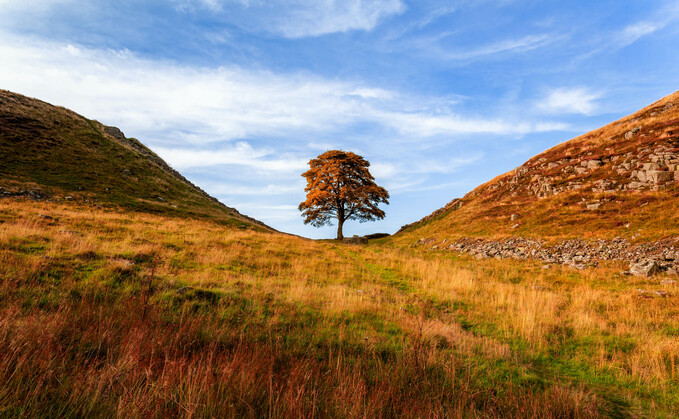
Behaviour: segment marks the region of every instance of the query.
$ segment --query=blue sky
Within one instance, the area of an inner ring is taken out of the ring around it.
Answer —
[[[0,88],[36,97],[122,129],[126,135],[140,139],[190,179],[227,204],[284,231],[315,238],[334,237],[334,227],[318,229],[303,225],[297,206],[304,198],[302,173],[308,160],[329,149],[339,148],[359,153],[371,162],[376,181],[392,193],[385,220],[374,223],[346,223],[345,235],[395,231],[402,225],[418,219],[547,148],[612,121],[679,89],[679,1],[670,1],[432,0],[139,0],[0,0]]]

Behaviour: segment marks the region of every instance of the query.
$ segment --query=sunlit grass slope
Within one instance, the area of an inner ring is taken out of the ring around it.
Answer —
[[[679,312],[674,288],[668,298],[639,299],[637,288],[653,290],[672,286],[638,279],[616,278],[613,267],[582,271],[556,268],[545,271],[534,263],[493,260],[478,262],[439,253],[374,244],[365,247],[307,240],[222,226],[212,222],[97,209],[85,206],[0,199],[0,416],[249,417],[458,417],[462,416],[549,417],[627,416],[670,417],[679,415]]]
[[[558,145],[532,158],[516,169],[497,177],[478,187],[464,197],[408,228],[395,240],[402,244],[424,237],[455,238],[465,236],[505,237],[515,235],[549,238],[610,238],[621,236],[633,241],[646,241],[679,235],[679,101],[679,91],[635,113],[603,127]]]
[[[211,219],[223,223],[269,229],[262,224],[240,214],[234,209],[225,206],[189,182],[136,139],[126,138],[121,133],[112,136],[111,130],[100,123],[83,117],[69,110],[0,89],[0,187],[14,192],[35,190],[53,199],[63,199],[67,196],[74,200],[94,202],[141,211]]]

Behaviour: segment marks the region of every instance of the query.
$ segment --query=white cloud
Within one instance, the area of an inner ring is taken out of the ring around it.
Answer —
[[[514,54],[533,50],[544,47],[553,43],[562,38],[545,34],[540,34],[530,35],[514,39],[515,38],[506,39],[484,45],[470,47],[465,49],[459,49],[454,45],[450,45],[449,37],[456,32],[440,32],[433,36],[421,37],[413,42],[414,47],[418,50],[441,59],[456,61],[471,61],[486,58],[492,58],[499,55]]]
[[[425,137],[452,136],[472,134],[520,135],[535,132],[542,132],[568,129],[568,125],[561,123],[535,123],[519,121],[507,121],[499,119],[490,119],[462,117],[454,114],[447,114],[441,115],[422,113],[388,112],[376,112],[376,116],[396,129],[402,135],[407,138],[416,139]]]
[[[575,114],[592,115],[597,109],[596,100],[602,97],[601,93],[591,91],[585,88],[558,88],[549,92],[546,97],[537,103],[537,108],[545,112],[555,114],[559,113],[570,114]]]
[[[260,185],[256,186],[252,185],[246,186],[232,183],[222,182],[202,182],[202,187],[214,195],[221,195],[238,196],[249,195],[264,196],[287,195],[294,194],[304,190],[305,186],[303,182],[294,183],[272,184]]]
[[[33,10],[38,10],[47,6],[72,2],[73,0],[0,0],[0,7],[5,8],[18,8],[24,9],[29,8]]]
[[[180,10],[194,11],[198,8],[204,8],[213,13],[221,14],[223,18],[229,20],[238,15],[241,19],[234,19],[232,23],[251,29],[272,32],[288,38],[297,38],[312,37],[355,30],[371,31],[384,19],[404,12],[407,6],[400,0],[233,0],[174,0]],[[238,13],[233,13],[235,8]]]
[[[345,32],[351,30],[360,30],[369,31],[375,28],[380,20],[389,16],[402,13],[405,9],[405,5],[399,0],[298,0],[285,3],[293,5],[289,15],[283,15],[278,19],[277,28],[285,37],[296,38],[321,35],[338,32]]]
[[[669,1],[664,6],[657,9],[650,20],[645,20],[630,24],[625,27],[612,37],[615,48],[623,48],[634,43],[640,39],[647,36],[662,30],[679,18],[679,4],[675,1]]]
[[[531,50],[545,46],[554,41],[551,37],[545,34],[527,36],[517,39],[509,39],[463,52],[452,52],[447,55],[449,59],[473,59],[485,56],[495,55],[500,53],[517,52],[522,52]]]
[[[141,59],[128,51],[94,50],[72,45],[33,41],[2,35],[0,39],[0,84],[5,88],[65,106],[109,124],[116,124],[133,135],[140,136],[157,145],[175,142],[209,143],[257,137],[308,139],[319,133],[341,132],[353,124],[369,124],[377,128],[389,130],[409,139],[479,133],[502,134],[519,134],[554,129],[556,126],[483,118],[467,118],[452,111],[437,98],[419,98],[354,82],[328,80],[309,74],[277,74],[262,70],[247,70],[239,67],[193,68],[166,62]]]
[[[643,37],[664,28],[668,22],[639,22],[625,27],[619,35],[619,39],[618,40],[621,46],[626,46],[631,44]]]
[[[305,169],[308,160],[292,156],[278,155],[274,150],[256,150],[246,143],[241,142],[232,147],[213,150],[155,147],[154,151],[174,167],[180,169],[186,169],[224,165],[243,166],[255,170],[265,172],[288,172],[299,173]]]

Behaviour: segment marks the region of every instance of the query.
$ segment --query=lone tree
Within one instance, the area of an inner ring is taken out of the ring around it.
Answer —
[[[331,224],[331,219],[336,217],[338,223],[337,240],[343,239],[342,229],[345,221],[357,219],[361,222],[372,221],[385,218],[385,212],[378,208],[378,204],[383,203],[388,204],[389,193],[385,189],[375,184],[374,179],[368,169],[370,163],[360,156],[356,154],[339,150],[330,150],[309,161],[310,169],[301,175],[307,179],[305,191],[307,195],[306,201],[300,203],[299,208],[305,218],[304,223],[318,227]]]

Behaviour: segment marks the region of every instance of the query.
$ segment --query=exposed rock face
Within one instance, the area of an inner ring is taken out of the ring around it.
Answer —
[[[569,191],[588,191],[599,193],[633,190],[657,191],[679,181],[679,116],[672,101],[626,119],[556,147],[532,159],[508,174],[471,193],[470,196],[479,195],[485,192],[500,191],[509,196],[533,196],[545,198]],[[628,126],[631,122],[640,124],[621,134],[616,125]],[[588,142],[591,137],[603,140],[594,145]],[[647,118],[654,113],[655,119]],[[608,138],[600,138],[606,135],[612,136]]]
[[[679,268],[679,238],[669,239],[661,241],[636,245],[631,245],[627,240],[620,238],[609,240],[600,239],[595,241],[577,240],[566,240],[551,246],[540,240],[517,237],[513,237],[500,241],[488,240],[477,238],[463,238],[445,246],[434,238],[422,238],[414,244],[418,246],[426,246],[432,249],[443,249],[471,255],[478,259],[494,258],[499,259],[507,258],[522,259],[536,259],[552,264],[563,264],[581,268],[595,266],[604,261],[618,261],[630,263],[630,273],[639,276],[650,276],[661,272],[676,273]]]
[[[612,156],[591,160],[581,159],[580,157],[564,158],[554,162],[543,162],[536,165],[527,164],[516,169],[513,175],[506,180],[501,180],[488,187],[492,190],[506,187],[514,197],[524,192],[541,198],[557,195],[566,191],[589,190],[600,193],[630,190],[658,190],[679,180],[679,137],[674,144],[660,145],[655,148],[643,148],[636,154],[630,152],[620,156]]]
[[[111,126],[104,126],[104,131],[115,138],[121,140],[126,140],[126,138],[122,131],[119,128]]]

